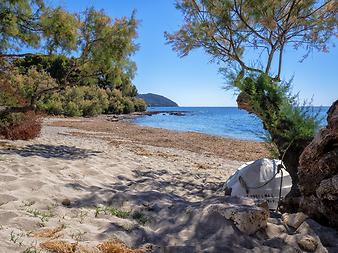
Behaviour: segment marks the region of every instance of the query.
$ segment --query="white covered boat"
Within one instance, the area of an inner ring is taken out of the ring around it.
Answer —
[[[257,199],[266,200],[270,209],[277,209],[280,197],[283,198],[291,191],[292,181],[290,175],[284,168],[280,160],[272,160],[264,158],[262,159],[246,163],[241,166],[237,170],[225,183],[224,188],[227,191],[231,191],[231,196],[248,197]]]

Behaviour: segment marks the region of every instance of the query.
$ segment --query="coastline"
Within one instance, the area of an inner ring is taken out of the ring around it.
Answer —
[[[117,138],[122,138],[132,142],[156,147],[175,148],[201,154],[205,154],[219,157],[225,159],[245,162],[259,159],[265,157],[269,157],[270,155],[265,143],[256,141],[243,140],[228,138],[195,132],[184,132],[160,128],[156,128],[145,126],[141,126],[132,122],[135,118],[145,115],[137,113],[138,114],[127,115],[101,116],[94,118],[81,118],[75,119],[69,118],[59,119],[54,122],[48,123],[52,126],[65,127],[88,131],[92,131],[88,135],[95,135],[95,132],[104,132],[106,137],[112,134]],[[73,134],[82,134],[75,131]],[[95,137],[101,137],[97,135]]]

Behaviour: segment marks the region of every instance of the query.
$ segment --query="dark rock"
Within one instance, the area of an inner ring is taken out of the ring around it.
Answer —
[[[184,116],[187,114],[180,112],[170,112],[169,115],[178,116]]]
[[[67,207],[71,205],[71,201],[67,198],[63,199],[61,203],[62,203],[63,206],[67,206]]]
[[[282,239],[277,237],[278,238],[273,238],[268,240],[264,242],[263,241],[263,245],[268,246],[272,248],[276,248],[280,249],[284,247],[285,243]]]

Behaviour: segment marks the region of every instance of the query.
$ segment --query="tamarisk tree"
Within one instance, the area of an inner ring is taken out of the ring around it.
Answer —
[[[55,81],[50,86],[43,85],[24,94],[30,94],[29,102],[19,108],[8,108],[9,111],[25,111],[35,109],[39,100],[48,95],[65,90],[68,86],[93,86],[101,88],[121,91],[121,96],[134,97],[138,94],[136,88],[132,83],[136,70],[136,65],[130,57],[137,51],[138,46],[135,42],[138,23],[133,12],[131,16],[113,19],[105,14],[103,10],[99,11],[93,8],[89,8],[80,13],[71,13],[60,7],[53,8],[47,6],[43,0],[4,0],[0,4],[0,78],[5,79],[7,74],[18,73],[12,68],[18,68],[23,76],[29,73],[42,72],[44,78],[48,73]],[[0,89],[0,93],[4,91]]]
[[[337,34],[337,2],[333,0],[316,1],[312,0],[177,0],[176,7],[184,14],[184,23],[180,29],[173,33],[165,33],[168,42],[181,57],[186,56],[194,49],[202,48],[210,55],[212,60],[219,64],[226,75],[231,86],[239,90],[237,101],[239,107],[257,115],[262,121],[264,126],[270,134],[272,141],[276,145],[285,165],[293,180],[293,187],[290,196],[298,195],[297,184],[298,180],[297,171],[299,155],[315,134],[316,123],[313,118],[304,114],[299,107],[295,106],[295,98],[289,95],[289,86],[281,81],[284,51],[294,49],[302,49],[305,57],[314,50],[327,52],[332,42],[331,38]]]

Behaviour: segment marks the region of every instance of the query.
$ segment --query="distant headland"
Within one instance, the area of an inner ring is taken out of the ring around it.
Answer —
[[[148,106],[153,107],[178,107],[178,104],[175,102],[163,96],[156,94],[150,93],[146,93],[148,94],[139,94],[138,97],[144,100]]]

